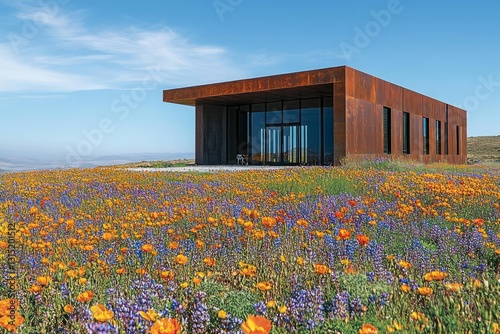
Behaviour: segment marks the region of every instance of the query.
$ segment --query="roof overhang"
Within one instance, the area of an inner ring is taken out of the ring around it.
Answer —
[[[257,103],[284,100],[302,99],[310,97],[329,96],[333,95],[333,83],[343,81],[345,77],[345,66],[270,76],[226,82],[182,88],[166,90],[163,91],[163,101],[167,102],[193,106],[204,104],[228,105]]]

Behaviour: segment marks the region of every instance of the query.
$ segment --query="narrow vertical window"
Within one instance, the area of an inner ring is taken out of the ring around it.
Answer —
[[[409,113],[405,112],[403,112],[403,153],[406,154],[410,154],[410,117]]]
[[[444,142],[445,148],[445,155],[447,155],[449,154],[448,137],[448,104],[446,104],[445,118],[444,131],[444,136],[445,144]]]
[[[384,153],[387,154],[391,154],[391,109],[384,106],[383,111],[383,127]]]
[[[423,153],[425,154],[429,154],[429,118],[423,117]]]
[[[441,121],[437,120],[436,121],[436,153],[437,155],[441,155]]]
[[[456,127],[456,147],[457,155],[460,155],[460,129],[458,125]]]

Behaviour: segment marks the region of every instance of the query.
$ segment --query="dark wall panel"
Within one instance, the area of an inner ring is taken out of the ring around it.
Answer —
[[[203,164],[210,165],[227,164],[227,154],[226,150],[227,146],[226,140],[227,136],[226,115],[226,107],[210,105],[203,105],[203,128],[204,126],[203,135]]]

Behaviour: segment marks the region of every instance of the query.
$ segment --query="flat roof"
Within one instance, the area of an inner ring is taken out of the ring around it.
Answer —
[[[346,66],[335,67],[290,73],[210,84],[182,88],[163,90],[163,101],[167,102],[193,106],[206,103],[211,104],[229,105],[234,104],[246,104],[313,97],[328,96],[333,96],[333,83],[344,80]]]

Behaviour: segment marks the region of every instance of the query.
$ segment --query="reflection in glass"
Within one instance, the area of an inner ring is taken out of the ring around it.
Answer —
[[[252,155],[251,157],[253,163],[264,163],[265,141],[264,135],[265,127],[265,112],[264,104],[252,104],[251,123],[251,135],[250,142]]]
[[[266,106],[266,124],[281,124],[282,122],[282,106],[281,102],[276,102],[272,103],[267,103]]]
[[[302,164],[313,165],[321,165],[321,121],[320,123],[321,108],[320,99],[309,99],[307,100],[303,100],[301,106],[301,140],[302,138],[301,148]]]
[[[299,125],[293,125],[291,126],[283,126],[283,163],[288,164],[297,164],[299,161]]]
[[[268,126],[266,129],[266,162],[271,163],[281,163],[281,126]]]
[[[283,105],[283,122],[284,124],[293,123],[299,123],[300,121],[300,104],[298,100],[294,101],[285,101]]]

